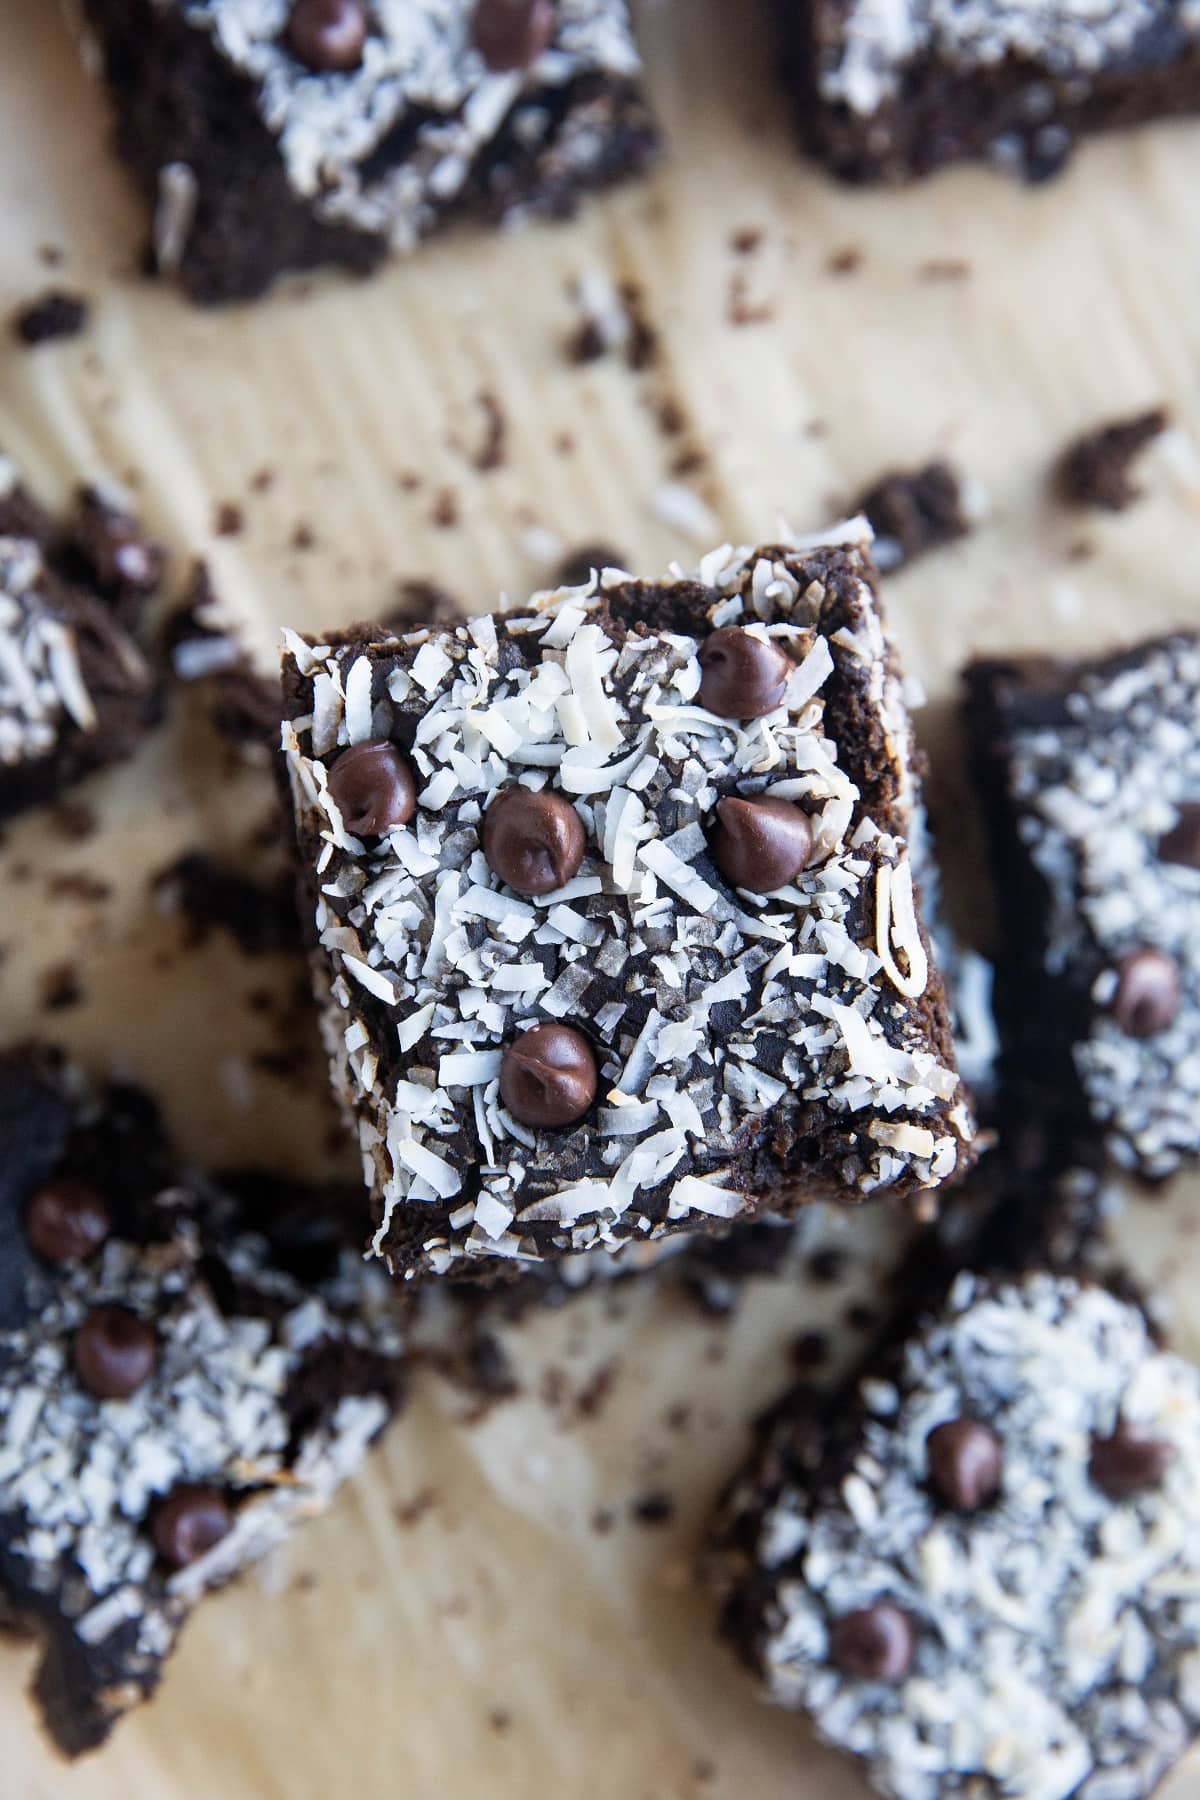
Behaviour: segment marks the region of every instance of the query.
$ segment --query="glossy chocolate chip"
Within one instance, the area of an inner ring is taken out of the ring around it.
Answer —
[[[497,73],[519,71],[529,67],[553,41],[556,23],[556,8],[552,0],[478,0],[472,21],[472,42],[490,70]]]
[[[526,1031],[511,1042],[503,1052],[499,1080],[501,1099],[517,1121],[539,1127],[561,1127],[575,1122],[587,1111],[596,1096],[597,1078],[595,1058],[588,1040],[576,1029],[557,1023],[546,1023]]]
[[[1159,841],[1158,852],[1161,861],[1194,869],[1200,869],[1200,802],[1182,804],[1179,810],[1175,826]]]
[[[1003,1466],[1002,1448],[996,1434],[982,1422],[967,1418],[956,1418],[936,1427],[928,1436],[926,1450],[930,1484],[947,1505],[961,1511],[974,1510],[992,1498],[999,1488]]]
[[[716,865],[731,884],[758,893],[768,893],[791,883],[806,866],[812,851],[812,829],[808,816],[794,803],[769,797],[750,799],[728,797],[717,802],[717,821],[709,842]]]
[[[375,740],[354,746],[344,751],[333,765],[328,776],[329,791],[342,816],[346,830],[361,838],[378,836],[407,823],[416,811],[416,786],[412,770],[400,750],[388,740]]]
[[[112,1228],[111,1210],[103,1193],[91,1183],[79,1177],[64,1175],[46,1182],[32,1197],[26,1211],[26,1233],[35,1251],[47,1261],[57,1263],[83,1261],[94,1255],[106,1240]]]
[[[902,1610],[890,1602],[881,1601],[850,1613],[835,1622],[830,1631],[829,1658],[843,1673],[862,1680],[894,1683],[903,1679],[911,1666],[915,1645],[913,1628],[909,1618]]]
[[[577,811],[563,795],[547,790],[535,793],[523,786],[512,786],[497,794],[488,808],[483,827],[483,850],[489,866],[501,881],[518,893],[529,896],[543,896],[566,884],[581,868],[585,846],[585,832]]]
[[[369,18],[364,0],[295,0],[288,26],[288,42],[295,56],[315,73],[347,72],[359,67],[369,27]]]
[[[182,1568],[196,1561],[227,1535],[233,1524],[233,1513],[225,1497],[218,1488],[204,1484],[181,1484],[172,1490],[156,1507],[151,1520],[151,1535],[156,1548],[164,1561],[175,1568]]]
[[[1106,1494],[1115,1499],[1127,1498],[1158,1486],[1174,1454],[1172,1445],[1121,1418],[1109,1437],[1093,1439],[1089,1470],[1091,1481]]]
[[[113,1305],[95,1307],[85,1318],[76,1332],[73,1344],[73,1362],[78,1379],[89,1392],[102,1399],[127,1399],[146,1381],[153,1371],[157,1357],[157,1340],[152,1325],[127,1308]]]
[[[1180,981],[1177,966],[1165,952],[1151,946],[1144,946],[1128,954],[1118,966],[1118,981],[1112,1004],[1113,1015],[1120,1030],[1130,1037],[1144,1039],[1166,1030],[1176,1018],[1180,1001]]]
[[[698,653],[702,673],[698,696],[699,704],[717,716],[732,719],[751,719],[767,715],[783,702],[788,679],[796,665],[776,644],[742,627],[721,627],[701,643]]]

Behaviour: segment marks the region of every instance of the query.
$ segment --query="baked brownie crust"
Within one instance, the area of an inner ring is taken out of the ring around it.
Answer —
[[[808,147],[841,178],[856,182],[900,181],[929,174],[952,161],[987,159],[1031,181],[1057,174],[1079,137],[1097,131],[1200,110],[1200,20],[1185,0],[1120,0],[1085,10],[1062,1],[1043,7],[1016,0],[975,0],[964,6],[945,6],[938,0],[902,0],[894,7],[877,7],[868,0],[778,0],[788,81],[798,96],[801,130]]]
[[[397,1272],[459,1273],[462,1262],[541,1258],[699,1229],[761,1210],[786,1212],[809,1200],[915,1196],[968,1164],[972,1125],[954,1064],[944,991],[916,916],[907,840],[918,801],[910,727],[879,614],[861,521],[840,541],[713,553],[697,578],[638,583],[616,572],[534,599],[525,611],[376,639],[336,636],[315,646],[289,634],[284,666],[285,750],[320,948],[314,962],[335,1083],[355,1118],[380,1216],[375,1245]],[[584,832],[583,862],[564,886],[531,903],[497,880],[483,851],[482,818],[497,789],[521,783],[569,798]],[[599,1099],[575,1125],[550,1129],[516,1122],[496,1087],[513,1033],[547,1023],[584,1031],[598,1059]],[[814,844],[809,868],[764,898],[732,886],[715,861],[708,834],[718,800],[767,796],[806,807]],[[791,657],[786,699],[764,718],[733,724],[696,701],[709,634],[744,622],[763,655]],[[387,739],[408,762],[416,800],[411,824],[365,841],[348,832],[331,791],[345,746]]]
[[[554,40],[526,71],[491,72],[471,43],[472,0],[415,0],[377,5],[360,63],[355,69],[316,71],[297,60],[288,35],[290,0],[84,0],[84,14],[98,42],[116,110],[118,147],[155,215],[151,266],[178,275],[192,298],[206,303],[253,298],[281,273],[331,264],[366,273],[393,250],[407,250],[448,218],[469,214],[500,222],[533,213],[558,217],[571,213],[581,193],[633,174],[653,156],[656,140],[643,97],[625,0],[562,0]]]

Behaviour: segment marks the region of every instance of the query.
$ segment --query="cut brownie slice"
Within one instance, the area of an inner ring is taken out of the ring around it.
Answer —
[[[405,1276],[641,1241],[825,1198],[906,1197],[936,1186],[970,1161],[971,1121],[954,1063],[944,992],[917,915],[908,839],[919,797],[900,679],[881,624],[864,521],[826,540],[711,554],[694,580],[678,572],[656,584],[608,570],[581,587],[536,596],[525,610],[387,636],[287,637],[284,743],[319,945],[315,961],[336,1085],[356,1120],[379,1219],[374,1245]]]
[[[1112,1159],[1146,1179],[1163,1179],[1200,1152],[1200,637],[1182,633],[1087,663],[1039,659],[981,662],[968,669],[969,727],[987,796],[1005,941],[997,991],[998,1015],[1013,1079],[1038,1086],[1078,1137],[1101,1131]]]
[[[163,572],[163,554],[122,507],[94,489],[82,489],[65,524],[52,520],[21,484],[13,464],[0,455],[0,817],[47,798],[94,769],[129,756],[160,712],[160,688],[132,633]]]
[[[806,1713],[824,1739],[861,1759],[879,1791],[895,1800],[961,1800],[996,1793],[1023,1800],[1145,1800],[1200,1729],[1200,1373],[1154,1346],[1141,1312],[1104,1289],[1042,1271],[1013,1282],[960,1275],[946,1304],[822,1416],[798,1410],[778,1418],[750,1473],[734,1490],[721,1523],[718,1564],[729,1584],[723,1628],[778,1702]]]
[[[563,216],[582,192],[640,170],[655,147],[625,0],[265,0],[83,0],[116,109],[118,146],[154,210],[153,266],[177,273],[194,299],[212,302],[257,296],[282,272],[330,263],[365,272],[392,250],[407,250],[446,219],[467,212],[507,222],[533,212]]]
[[[73,1071],[39,1051],[0,1059],[0,1623],[41,1638],[45,1652],[33,1689],[55,1743],[72,1756],[101,1744],[122,1714],[152,1693],[189,1610],[204,1591],[224,1582],[325,1504],[398,1403],[402,1363],[400,1317],[392,1285],[341,1241],[331,1200],[287,1184],[244,1177],[222,1186],[178,1171],[149,1100],[127,1088],[89,1097]]]
[[[854,181],[899,181],[927,174],[953,161],[985,158],[1032,181],[1056,174],[1084,133],[1200,110],[1200,14],[1179,0],[1107,0],[1083,8],[1068,0],[1033,6],[1022,0],[979,0],[955,7],[936,0],[901,0],[884,8],[869,0],[778,0],[789,83],[797,94],[802,134],[812,151],[840,177]]]

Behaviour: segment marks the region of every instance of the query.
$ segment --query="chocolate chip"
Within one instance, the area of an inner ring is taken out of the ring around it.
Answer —
[[[967,1418],[958,1418],[947,1421],[930,1432],[926,1444],[927,1464],[931,1486],[949,1506],[961,1511],[975,1510],[993,1497],[1000,1485],[1003,1466],[1002,1448],[996,1434],[982,1422]]]
[[[501,1099],[517,1121],[539,1127],[565,1126],[578,1120],[590,1107],[596,1095],[597,1074],[594,1056],[588,1040],[576,1029],[557,1023],[546,1023],[527,1030],[511,1042],[503,1052],[499,1080]]]
[[[157,1341],[152,1325],[124,1306],[107,1305],[94,1308],[85,1318],[76,1333],[73,1344],[73,1362],[78,1379],[88,1391],[102,1399],[127,1399],[144,1383],[153,1371],[157,1357]]]
[[[523,70],[531,65],[553,41],[556,23],[556,10],[553,0],[478,0],[472,22],[472,43],[490,70],[497,73]]]
[[[288,42],[296,57],[314,72],[347,72],[359,67],[369,27],[368,15],[363,0],[296,0],[288,26]]]
[[[357,745],[343,752],[330,770],[328,780],[329,791],[342,816],[347,831],[362,837],[378,836],[406,823],[413,817],[416,807],[416,786],[411,768],[397,747],[388,740],[377,740]]]
[[[151,1537],[161,1557],[174,1568],[182,1568],[196,1561],[229,1533],[233,1523],[232,1511],[221,1490],[206,1484],[182,1484],[175,1488],[156,1507],[151,1520]]]
[[[94,1255],[109,1235],[112,1225],[111,1211],[105,1196],[91,1183],[81,1178],[65,1175],[49,1181],[32,1196],[26,1214],[26,1232],[35,1252],[51,1263],[82,1261]]]
[[[1174,1454],[1173,1447],[1126,1420],[1119,1419],[1115,1430],[1108,1438],[1093,1438],[1089,1470],[1090,1479],[1102,1492],[1115,1499],[1122,1499],[1153,1488],[1159,1484]]]
[[[1158,847],[1158,853],[1161,861],[1200,870],[1200,802],[1184,803],[1180,808],[1176,824],[1161,840]]]
[[[1143,946],[1127,955],[1118,966],[1118,982],[1112,1005],[1113,1015],[1120,1030],[1130,1037],[1143,1040],[1167,1029],[1175,1019],[1180,1004],[1180,978],[1175,962],[1164,952],[1152,946]]]
[[[794,663],[776,644],[742,627],[721,627],[710,634],[697,651],[702,673],[698,696],[700,705],[721,718],[752,719],[767,715],[781,705]]]
[[[894,1683],[902,1679],[910,1668],[915,1645],[913,1627],[907,1615],[890,1602],[881,1601],[850,1613],[835,1622],[829,1634],[829,1659],[845,1674],[864,1680]]]
[[[728,797],[717,802],[717,823],[709,840],[716,865],[732,885],[765,894],[787,885],[805,868],[812,851],[812,829],[808,816],[792,802],[770,798],[746,799]]]
[[[584,856],[585,832],[578,813],[565,797],[548,789],[537,793],[521,785],[501,789],[489,806],[483,826],[483,848],[487,863],[500,880],[522,895],[541,896],[560,888],[578,872]]]

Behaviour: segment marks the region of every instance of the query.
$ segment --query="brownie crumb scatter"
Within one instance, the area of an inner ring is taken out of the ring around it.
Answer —
[[[587,584],[594,573],[608,568],[625,569],[628,565],[627,560],[621,552],[610,545],[602,543],[590,543],[569,551],[553,574],[553,584],[559,587],[575,587]]]
[[[744,227],[736,230],[732,235],[730,241],[731,247],[735,254],[742,256],[752,255],[761,246],[765,234],[761,227]]]
[[[438,1495],[436,1490],[427,1486],[420,1489],[410,1500],[396,1503],[393,1508],[393,1514],[398,1524],[406,1529],[410,1529],[420,1523],[438,1504]]]
[[[482,390],[477,397],[477,402],[483,413],[484,423],[483,439],[472,460],[475,468],[481,473],[489,473],[502,467],[506,461],[508,425],[506,415],[497,397],[489,390]]]
[[[861,494],[850,510],[865,513],[876,535],[874,551],[878,566],[886,571],[900,568],[926,552],[959,539],[970,531],[972,505],[961,477],[949,462],[937,459],[914,471],[891,470]]]
[[[743,272],[737,270],[730,280],[726,308],[726,317],[729,324],[735,327],[743,327],[770,322],[775,317],[774,308],[770,303],[752,300],[749,280]]]
[[[634,1502],[630,1508],[631,1516],[637,1524],[653,1528],[664,1527],[674,1519],[676,1508],[674,1500],[666,1493],[659,1491],[654,1491],[643,1496]]]
[[[453,488],[445,487],[438,491],[430,515],[431,523],[439,529],[451,529],[458,524],[460,513],[459,497]]]
[[[62,290],[51,290],[18,308],[11,320],[12,330],[19,342],[30,348],[54,341],[75,338],[86,329],[90,314],[90,303],[82,296]]]
[[[215,928],[229,932],[245,952],[252,955],[294,948],[300,943],[300,928],[290,882],[287,878],[269,890],[222,865],[204,851],[189,851],[152,880],[156,900],[162,911],[178,914],[186,921],[190,945],[202,944]]]
[[[856,274],[862,266],[865,260],[863,250],[854,246],[848,246],[832,254],[827,261],[827,269],[830,274],[836,276],[846,276]]]
[[[81,1004],[86,995],[77,969],[74,964],[65,962],[53,966],[44,971],[40,982],[41,1004],[44,1011],[51,1012],[65,1011]]]
[[[217,504],[214,514],[212,530],[214,535],[221,537],[237,536],[243,531],[245,522],[243,509],[236,502],[225,500]]]
[[[1144,450],[1169,427],[1169,414],[1164,407],[1156,407],[1131,417],[1096,428],[1073,441],[1062,454],[1054,470],[1054,486],[1060,498],[1069,506],[1114,511],[1126,510],[1140,498],[1143,490],[1133,477],[1132,468]]]

